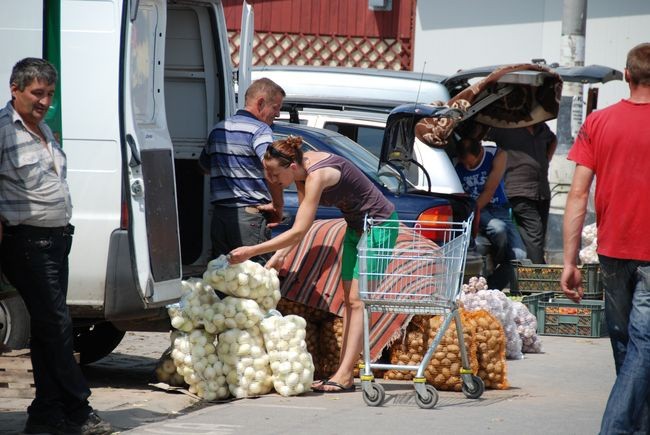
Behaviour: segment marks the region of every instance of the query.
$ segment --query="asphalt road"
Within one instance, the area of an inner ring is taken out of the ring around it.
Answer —
[[[381,381],[387,389],[387,400],[382,407],[369,407],[364,403],[361,392],[325,395],[310,393],[299,397],[285,398],[274,394],[255,399],[244,399],[221,404],[213,404],[174,419],[141,426],[125,433],[132,434],[309,434],[313,435],[370,433],[375,434],[422,434],[426,433],[465,434],[597,434],[608,393],[614,378],[614,368],[608,339],[583,339],[542,336],[545,354],[528,354],[525,359],[508,362],[508,376],[511,388],[503,391],[487,390],[481,398],[476,400],[467,399],[460,393],[441,392],[437,408],[430,410],[420,409],[415,402],[412,383]]]
[[[302,396],[285,398],[273,393],[256,399],[235,400],[225,403],[211,403],[197,402],[187,395],[162,391],[149,385],[157,359],[167,346],[167,335],[155,333],[129,333],[112,355],[84,369],[93,391],[91,403],[99,413],[124,434],[306,434],[314,435],[337,434],[418,434],[422,433],[473,434],[597,434],[608,393],[614,380],[614,370],[608,338],[580,339],[569,337],[542,336],[544,354],[527,354],[524,360],[508,361],[508,379],[511,387],[507,390],[487,390],[480,399],[470,400],[460,393],[440,392],[440,400],[434,410],[420,409],[415,402],[412,383],[380,381],[386,388],[386,401],[382,407],[368,407],[363,400],[361,392],[325,395],[310,393]],[[0,399],[0,434],[19,434],[25,422],[25,410],[30,401],[25,399]]]

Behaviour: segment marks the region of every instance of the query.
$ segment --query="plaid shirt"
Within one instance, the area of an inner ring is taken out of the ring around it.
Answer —
[[[43,122],[38,125],[48,144],[44,147],[38,135],[28,130],[20,116],[9,102],[4,109],[0,110],[0,219],[3,224],[12,226],[23,224],[42,227],[59,227],[67,225],[71,217],[72,205],[66,178],[66,156],[47,125]]]

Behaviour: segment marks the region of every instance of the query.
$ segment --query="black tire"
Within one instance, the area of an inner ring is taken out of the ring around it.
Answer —
[[[471,387],[463,381],[462,387],[462,391],[467,398],[472,399],[477,399],[481,397],[485,389],[485,385],[482,379],[476,375],[472,375],[472,381],[473,385]]]
[[[17,295],[9,298],[0,300],[0,342],[12,349],[21,349],[29,347],[30,329],[30,317],[26,307],[21,297]]]
[[[416,390],[415,397],[416,402],[419,407],[423,409],[430,409],[434,408],[437,403],[439,399],[439,395],[436,389],[432,385],[426,384],[425,387],[427,393],[427,397],[422,397]]]
[[[383,387],[375,382],[368,383],[368,391],[363,387],[363,398],[365,402],[368,406],[381,406],[385,398],[385,391]]]
[[[88,327],[78,327],[74,329],[74,350],[80,354],[80,364],[83,365],[97,361],[111,353],[119,344],[126,332],[116,329],[111,322],[104,322]]]

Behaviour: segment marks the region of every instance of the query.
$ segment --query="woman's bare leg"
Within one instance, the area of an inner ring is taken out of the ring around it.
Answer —
[[[358,279],[354,279],[351,281],[343,281],[345,310],[343,320],[343,330],[342,343],[339,366],[336,372],[330,377],[330,381],[338,383],[345,387],[348,387],[353,384],[353,371],[358,362],[363,343],[363,312],[364,306],[359,297]],[[329,385],[314,385],[320,389],[336,391],[337,387]]]

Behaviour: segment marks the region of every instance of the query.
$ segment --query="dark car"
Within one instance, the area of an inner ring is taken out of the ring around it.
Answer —
[[[379,159],[360,145],[342,134],[329,130],[310,127],[303,125],[277,122],[273,124],[274,139],[282,139],[289,135],[297,135],[303,138],[303,150],[317,150],[339,155],[353,162],[394,205],[400,220],[417,221],[425,228],[429,222],[458,222],[467,220],[473,209],[473,202],[465,195],[433,193],[422,191],[406,180],[406,176],[389,165],[384,165],[379,169]],[[284,192],[284,211],[285,217],[283,223],[274,230],[276,234],[284,231],[293,225],[298,206],[298,201],[296,189],[291,187]],[[467,257],[467,273],[479,274],[483,261],[480,255],[470,252]],[[320,206],[316,218],[322,219],[341,218],[341,213],[337,208]],[[434,232],[423,232],[433,236]]]

